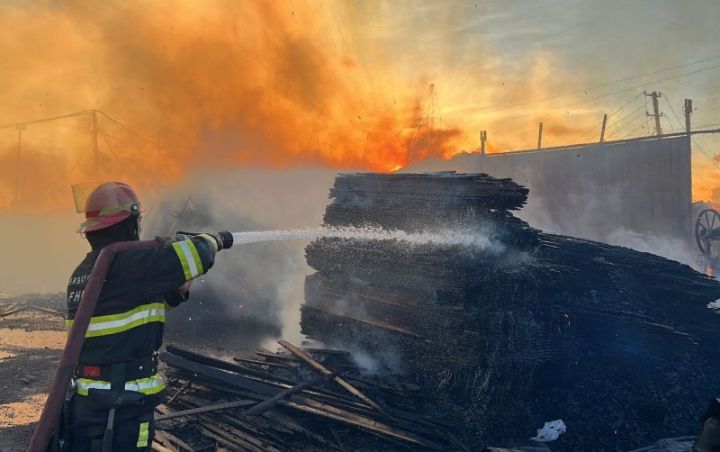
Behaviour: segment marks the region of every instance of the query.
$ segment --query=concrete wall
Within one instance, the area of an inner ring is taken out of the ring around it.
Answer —
[[[449,161],[425,161],[406,169],[412,171],[452,170],[466,172],[484,172],[497,177],[509,177],[531,189],[528,205],[520,214],[535,226],[555,232],[597,240],[606,241],[614,235],[628,233],[662,236],[687,240],[690,233],[691,186],[690,143],[687,137],[660,139],[655,138],[621,143],[610,143],[540,151],[506,153],[490,155],[462,154]]]

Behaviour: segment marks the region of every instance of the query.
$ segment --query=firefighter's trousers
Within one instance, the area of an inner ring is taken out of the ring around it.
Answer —
[[[154,404],[142,405],[134,405],[117,408],[114,416],[113,431],[112,452],[143,451],[149,451],[153,440],[155,431],[154,414]],[[109,412],[106,408],[94,406],[91,400],[81,396],[75,395],[71,403],[70,427],[71,443],[71,452],[101,452],[108,422]]]

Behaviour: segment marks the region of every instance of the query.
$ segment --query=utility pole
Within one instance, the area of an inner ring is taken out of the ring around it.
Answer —
[[[28,125],[43,123],[69,118],[89,115],[90,122],[89,126],[94,156],[95,171],[99,173],[100,166],[99,163],[99,146],[98,142],[99,134],[99,129],[98,114],[105,114],[97,110],[83,110],[81,111],[64,115],[6,124],[0,124],[0,130],[11,129],[17,130],[18,134],[16,157],[16,175],[14,201],[17,202],[22,198],[23,190],[25,183],[23,176],[22,154],[23,150],[23,133],[26,129]]]
[[[692,143],[691,128],[691,117],[693,109],[692,106],[692,100],[685,98],[684,103],[683,111],[685,118],[685,122],[687,141],[688,148],[687,159],[690,160],[690,156]],[[686,171],[686,177],[690,177],[686,180],[692,180],[691,162],[687,160]],[[685,214],[688,218],[692,218],[692,203],[686,203]],[[692,220],[685,222],[685,233],[692,230]],[[685,193],[684,199],[691,198],[691,193]]]
[[[656,136],[662,136],[661,124],[660,123],[660,118],[662,115],[659,111],[659,102],[658,100],[661,96],[663,94],[657,91],[653,91],[653,92],[649,94],[646,92],[644,92],[644,95],[652,98],[653,111],[652,115],[646,112],[647,116],[653,116],[655,121]]]
[[[600,138],[599,142],[602,143],[604,142],[605,133],[607,122],[608,117],[607,114],[604,114],[603,119],[601,130]]]
[[[16,129],[18,132],[17,153],[16,158],[16,175],[15,198],[15,203],[19,202],[21,198],[22,186],[22,142],[23,132],[27,127],[23,124],[16,125]]]
[[[487,140],[487,134],[486,130],[482,130],[480,133],[481,149],[480,148],[481,154],[481,155],[485,155],[486,151],[485,144]]]
[[[691,132],[691,126],[692,104],[692,100],[690,99],[685,99],[684,102],[684,106],[683,111],[684,109],[685,120],[686,132],[689,136]]]
[[[543,124],[542,121],[539,125],[538,136],[538,142],[537,149],[541,149],[542,139],[543,128]]]
[[[98,125],[97,110],[92,110],[90,113],[90,130],[92,141],[94,160],[95,170],[96,176],[99,176],[99,151],[98,140],[99,130]]]

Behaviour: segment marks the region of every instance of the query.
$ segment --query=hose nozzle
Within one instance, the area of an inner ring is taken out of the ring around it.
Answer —
[[[233,236],[231,232],[227,231],[219,231],[221,232],[205,234],[213,237],[217,243],[219,249],[228,249],[232,247],[233,243]],[[186,236],[191,237],[201,235],[202,233],[182,231],[178,231],[177,234],[180,236]]]
[[[231,232],[227,231],[221,231],[216,234],[216,236],[221,246],[221,249],[228,249],[232,247],[233,243],[233,236]]]

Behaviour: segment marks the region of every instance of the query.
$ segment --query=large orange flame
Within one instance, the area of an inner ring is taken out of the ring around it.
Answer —
[[[15,206],[32,210],[70,207],[69,185],[94,179],[117,179],[148,186],[172,183],[196,166],[257,165],[283,168],[298,165],[391,171],[428,156],[445,157],[479,147],[479,130],[489,129],[489,150],[532,147],[539,121],[545,122],[544,143],[555,145],[586,139],[582,134],[602,116],[576,106],[571,117],[563,108],[527,107],[498,111],[470,108],[478,105],[511,104],[582,83],[582,74],[563,70],[558,58],[550,53],[533,53],[521,66],[508,66],[488,48],[481,64],[450,64],[453,48],[437,39],[387,39],[393,24],[363,7],[364,2],[246,1],[128,2],[48,2],[25,5],[13,2],[0,5],[0,53],[8,63],[0,73],[0,83],[5,94],[0,109],[0,122],[15,122],[97,107],[111,117],[99,115],[98,152],[95,160],[90,114],[31,126],[21,133],[13,128],[0,130],[0,208]],[[377,3],[376,10],[393,7]]]

